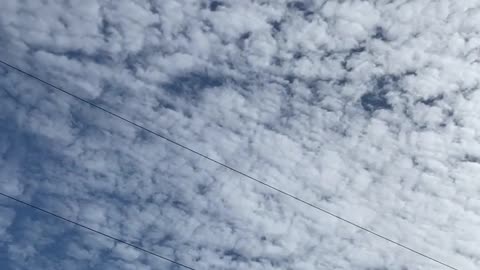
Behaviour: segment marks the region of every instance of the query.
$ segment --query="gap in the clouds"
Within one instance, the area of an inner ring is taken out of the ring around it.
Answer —
[[[287,3],[287,8],[289,8],[291,10],[295,10],[301,12],[302,12],[304,17],[308,17],[314,14],[314,13],[310,8],[309,6],[311,5],[310,3],[308,4],[304,1],[292,1]]]
[[[237,47],[238,47],[242,50],[245,50],[246,48],[247,43],[249,38],[251,37],[252,33],[253,32],[248,31],[242,34],[241,34],[236,43]]]
[[[349,50],[342,61],[341,60],[341,65],[343,69],[349,72],[353,70],[353,68],[348,66],[348,63],[353,56],[354,58],[354,55],[360,54],[366,51],[366,46],[364,45],[358,45],[358,46]],[[327,53],[326,57],[328,57],[330,53]]]
[[[148,0],[149,6],[149,11],[154,14],[159,14],[159,7],[157,7],[157,3],[156,2],[152,0]]]
[[[274,66],[279,67],[281,68],[285,62],[281,57],[273,56],[271,59],[271,65]]]
[[[444,97],[444,95],[442,94],[435,96],[424,99],[421,99],[417,101],[423,104],[428,106],[432,106],[436,104],[437,102],[442,100]]]
[[[212,190],[212,188],[210,184],[201,183],[196,185],[196,192],[200,195],[204,196]]]
[[[393,106],[389,102],[387,96],[390,92],[397,91],[401,91],[399,83],[401,76],[397,75],[388,74],[374,78],[373,87],[371,91],[369,91],[361,96],[360,101],[362,106],[365,111],[372,112],[379,110],[392,110]]]
[[[104,17],[102,17],[101,23],[99,26],[99,31],[103,36],[103,38],[104,42],[108,43],[109,41],[109,39],[113,34],[112,26],[108,20]]]
[[[339,86],[344,86],[351,81],[350,80],[350,79],[346,77],[342,77],[342,78],[335,81],[334,84],[338,85]]]
[[[469,154],[465,154],[462,160],[463,162],[478,163],[480,164],[480,157],[475,155]]]
[[[224,256],[229,258],[231,261],[238,262],[247,262],[249,259],[244,255],[240,253],[242,252],[232,249],[227,249],[229,250],[225,250],[223,253]]]
[[[245,249],[245,253],[240,250],[234,248],[230,248],[221,252],[222,258],[228,258],[229,262],[242,263],[247,263],[249,264],[253,262],[259,264],[263,266],[270,266],[274,268],[281,268],[282,265],[287,265],[289,261],[288,256],[281,256],[262,254],[263,255],[257,254],[243,254],[246,253],[252,253]],[[267,241],[267,237],[263,236],[259,239],[262,241]],[[272,244],[276,242],[277,241],[272,241]],[[221,251],[216,251],[219,252]]]
[[[283,21],[272,21],[268,23],[271,25],[272,29],[272,34],[274,37],[277,33],[281,32],[282,28]]]
[[[292,57],[293,57],[294,60],[298,60],[304,57],[304,55],[301,51],[297,51],[295,52],[294,52]]]
[[[176,96],[180,96],[185,97],[191,99],[196,99],[200,98],[201,94],[205,89],[219,87],[225,84],[226,79],[220,75],[215,75],[211,74],[206,71],[195,71],[188,73],[179,75],[173,78],[169,81],[161,85],[167,92]]]
[[[208,8],[209,10],[213,12],[217,11],[221,8],[225,6],[225,3],[221,1],[213,0],[211,0],[208,5]],[[206,8],[207,6],[207,5],[203,5],[203,8]]]
[[[109,64],[113,62],[113,58],[110,56],[108,52],[104,51],[98,51],[93,54],[89,54],[81,50],[70,50],[63,52],[58,55],[63,55],[70,59],[77,60],[81,62],[93,62],[97,64],[102,64],[104,65]]]
[[[374,30],[374,35],[373,33],[372,38],[380,40],[386,42],[390,40],[387,38],[387,34],[385,29],[383,27],[379,26],[376,26]]]
[[[160,111],[163,109],[171,110],[173,111],[177,111],[179,110],[176,105],[171,102],[170,101],[170,100],[163,98],[157,97],[155,98],[156,102],[156,105],[152,107],[152,110],[156,112]]]
[[[376,87],[378,89],[383,89],[381,90],[388,88],[387,90],[393,90],[392,88],[397,86],[397,85],[401,78],[401,75],[390,74],[386,74],[378,77],[374,79],[374,83],[375,83],[374,87]]]
[[[364,109],[365,110],[369,112],[373,112],[380,109],[391,110],[392,106],[388,103],[385,92],[369,92],[362,95],[361,100],[361,104]]]
[[[144,69],[146,68],[146,65],[143,60],[143,59],[148,56],[143,55],[133,54],[129,54],[125,57],[124,62],[124,66],[130,71],[134,74],[138,71],[139,67],[139,66]]]
[[[293,74],[289,74],[285,76],[285,80],[290,84],[291,84],[297,79],[296,76],[292,75]],[[289,92],[292,92],[290,89]]]

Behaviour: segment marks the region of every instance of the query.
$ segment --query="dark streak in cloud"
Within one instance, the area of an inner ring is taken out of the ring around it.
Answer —
[[[202,91],[208,88],[220,87],[225,83],[225,79],[219,76],[212,75],[206,72],[191,72],[191,73],[179,75],[180,76],[175,77],[167,83],[162,84],[163,88],[172,94],[196,99],[200,97]]]

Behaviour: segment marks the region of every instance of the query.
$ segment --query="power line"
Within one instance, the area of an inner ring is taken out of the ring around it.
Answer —
[[[6,194],[0,192],[0,195],[17,202],[32,208],[36,210],[52,216],[56,218],[72,224],[80,227],[89,231],[103,236],[115,241],[126,245],[134,248],[141,251],[157,257],[161,259],[190,270],[197,270],[194,268],[186,265],[158,254],[154,252],[141,247],[121,239],[102,232],[64,217],[42,208],[36,206],[19,199]]]
[[[118,114],[104,108],[96,104],[42,79],[36,76],[10,64],[0,59],[0,63],[22,74],[39,81],[61,92],[87,104],[110,115],[158,137],[166,141],[186,150],[210,161],[225,168],[241,175],[248,179],[253,181],[288,197],[324,213],[366,232],[416,254],[449,268],[455,270],[459,270],[459,269],[407,246],[388,237],[382,235],[372,230],[365,227],[340,216],[287,192],[273,186],[259,179],[232,167],[224,163],[199,152],[187,146],[167,137],[140,124],[138,124]]]

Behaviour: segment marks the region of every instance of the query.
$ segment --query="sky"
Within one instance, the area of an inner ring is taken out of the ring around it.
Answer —
[[[480,36],[480,3],[466,0],[410,1],[306,1],[106,0],[63,1],[3,0],[0,12],[0,59],[35,75],[267,183],[456,268],[468,270],[480,269],[480,119]],[[447,268],[289,198],[100,111],[1,65],[0,72],[0,191],[197,269],[407,270]],[[0,197],[0,264],[2,269],[182,269],[174,265]]]

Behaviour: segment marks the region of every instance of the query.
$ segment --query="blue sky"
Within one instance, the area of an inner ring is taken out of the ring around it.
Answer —
[[[207,155],[299,197],[459,269],[477,269],[480,264],[479,242],[480,208],[478,197],[480,164],[478,88],[480,72],[477,38],[479,11],[476,1],[350,1],[346,2],[294,1],[83,1],[81,7],[66,1],[6,1],[0,12],[0,58]],[[210,162],[111,117],[6,68],[0,66],[0,191],[53,211],[81,223],[132,242],[197,269],[387,269],[391,270],[444,269],[439,265],[289,199]],[[0,198],[0,264],[3,269],[179,269],[177,267]]]

